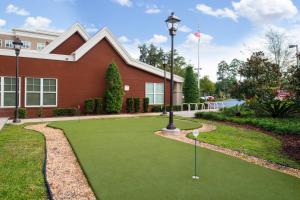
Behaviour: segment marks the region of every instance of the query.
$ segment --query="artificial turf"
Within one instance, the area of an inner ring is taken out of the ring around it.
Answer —
[[[220,199],[225,200],[244,199],[283,200],[300,199],[300,179],[275,171],[258,166],[226,155],[202,148],[197,148],[200,180],[192,180],[194,169],[194,146],[154,135],[153,132],[162,128],[167,124],[167,119],[159,117],[144,117],[142,118],[128,118],[55,122],[50,125],[63,129],[73,148],[94,191],[98,198],[112,200],[133,200],[137,199],[150,200],[156,199],[173,200],[178,199],[191,200],[195,199],[208,200]],[[177,127],[183,129],[196,128],[200,123],[179,120],[175,120]]]

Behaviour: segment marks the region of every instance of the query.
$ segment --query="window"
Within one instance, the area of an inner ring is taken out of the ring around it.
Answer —
[[[0,107],[14,107],[15,105],[15,93],[16,85],[15,81],[16,81],[15,77],[0,77]],[[20,83],[21,79],[19,77],[19,95],[20,93],[20,88],[21,84]],[[20,104],[20,94],[19,96],[19,106]]]
[[[45,48],[46,44],[45,46],[45,43],[37,43],[37,50],[41,50]]]
[[[28,107],[51,106],[57,106],[57,81],[56,79],[46,78],[26,78],[26,99],[25,99],[27,108]]]
[[[23,45],[21,46],[25,49],[30,49],[31,47],[31,42],[27,41],[22,41]]]
[[[149,99],[149,103],[150,105],[157,104],[163,104],[164,98],[164,87],[163,83],[146,83],[146,97],[150,98]]]
[[[13,41],[14,40],[5,40],[5,47],[8,48],[14,48]]]
[[[0,40],[0,47],[2,47],[2,40]]]

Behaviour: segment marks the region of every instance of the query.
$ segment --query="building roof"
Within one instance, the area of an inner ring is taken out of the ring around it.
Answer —
[[[129,53],[122,46],[117,39],[110,31],[106,26],[100,30],[91,38],[84,28],[78,23],[76,23],[70,28],[59,36],[41,51],[28,51],[22,50],[19,57],[25,57],[41,59],[55,60],[59,60],[69,62],[76,62],[102,40],[106,39],[124,60],[128,65],[135,67],[148,72],[159,76],[164,77],[164,71],[158,68],[139,61],[131,57]],[[53,54],[49,52],[51,52],[76,32],[78,32],[86,42],[80,47],[70,55]],[[0,49],[0,55],[9,56],[15,56],[15,53],[13,49]],[[183,78],[174,74],[174,81],[179,82],[183,82]],[[170,73],[166,72],[167,79],[170,79]]]

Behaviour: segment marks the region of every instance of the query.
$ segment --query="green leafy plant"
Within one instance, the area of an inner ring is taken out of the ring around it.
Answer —
[[[77,109],[75,108],[55,108],[57,109],[53,109],[53,115],[56,116],[75,116],[77,113]]]
[[[140,98],[134,98],[134,110],[135,112],[139,112],[140,110]]]
[[[126,101],[126,112],[130,113],[134,112],[134,100],[131,96],[130,98],[127,98]]]
[[[96,114],[100,114],[104,112],[104,103],[103,98],[95,98],[95,110]]]
[[[110,64],[107,70],[105,80],[106,85],[105,98],[105,109],[107,113],[120,113],[122,109],[122,104],[124,93],[123,89],[123,85],[119,71],[117,66],[115,63],[111,63],[113,64]]]
[[[23,119],[27,117],[27,112],[25,108],[19,108],[18,111],[19,118]]]
[[[147,98],[143,98],[143,110],[144,112],[148,112],[149,106],[149,98],[145,97]]]
[[[192,66],[188,66],[187,68],[186,66],[185,80],[184,78],[183,88],[184,102],[189,103],[197,103],[199,100],[199,90],[196,76],[193,70],[193,68]]]
[[[94,112],[95,107],[95,103],[94,99],[88,99],[84,101],[84,106],[85,112],[86,114],[90,114]]]

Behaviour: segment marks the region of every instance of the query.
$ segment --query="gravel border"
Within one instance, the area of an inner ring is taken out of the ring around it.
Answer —
[[[42,124],[30,125],[24,128],[40,132],[45,135],[46,145],[46,173],[45,171],[46,180],[49,185],[50,192],[53,199],[69,199],[92,200],[96,199],[96,198],[86,179],[84,174],[70,145],[64,134],[61,130],[48,127],[46,123]]]
[[[284,166],[270,162],[266,160],[262,159],[252,156],[247,155],[243,153],[229,149],[206,143],[202,142],[197,142],[197,146],[198,146],[212,150],[218,152],[238,158],[248,162],[274,170],[300,178],[300,170]],[[194,140],[187,137],[185,136],[193,130],[182,130],[179,135],[175,135],[167,134],[162,131],[158,131],[154,133],[160,136],[178,141],[183,142],[194,145],[195,141]],[[216,126],[210,125],[212,124],[207,124],[203,123],[203,127],[199,128],[199,132],[208,132],[212,131],[216,129]]]

